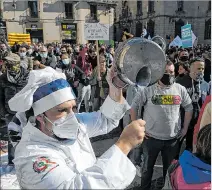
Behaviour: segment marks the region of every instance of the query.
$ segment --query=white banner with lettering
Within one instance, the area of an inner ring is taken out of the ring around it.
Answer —
[[[84,35],[86,40],[109,40],[109,24],[92,23],[85,23],[84,28]]]

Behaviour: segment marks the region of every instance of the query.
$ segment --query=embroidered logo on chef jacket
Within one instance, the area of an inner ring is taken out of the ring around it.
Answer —
[[[34,160],[33,161],[33,167],[34,171],[38,173],[47,172],[42,178],[44,177],[50,172],[54,169],[60,165],[58,164],[57,163],[52,161],[47,157],[39,157]]]
[[[156,105],[180,105],[181,103],[181,97],[178,95],[154,95],[151,100],[152,100],[152,103]]]

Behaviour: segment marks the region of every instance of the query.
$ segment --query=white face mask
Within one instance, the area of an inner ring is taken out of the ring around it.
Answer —
[[[52,125],[52,131],[54,134],[55,135],[60,138],[71,139],[76,139],[79,127],[79,123],[74,113],[71,113],[53,122],[51,122],[48,118],[44,116]]]
[[[20,57],[25,57],[26,56],[26,52],[22,52],[24,53],[19,53]]]
[[[31,56],[32,53],[32,49],[29,49],[28,52]]]
[[[40,53],[40,56],[43,58],[47,58],[47,53]]]
[[[65,59],[61,61],[64,63],[62,64],[68,65],[69,63],[69,59]]]

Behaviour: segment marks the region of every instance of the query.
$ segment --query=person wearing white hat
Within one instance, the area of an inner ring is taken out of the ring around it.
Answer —
[[[133,180],[136,173],[136,169],[127,156],[130,150],[142,142],[145,135],[144,128],[145,122],[142,120],[135,121],[125,128],[117,142],[107,151],[102,156],[97,159],[96,158],[89,139],[91,137],[105,134],[117,127],[120,120],[129,107],[122,95],[122,90],[114,87],[111,82],[111,78],[115,74],[113,68],[109,73],[107,78],[110,86],[110,92],[99,112],[74,114],[72,110],[76,106],[75,96],[63,73],[60,73],[49,67],[44,68],[46,69],[31,71],[28,83],[23,90],[16,94],[9,102],[10,109],[17,112],[26,112],[26,115],[30,115],[29,112],[35,113],[28,118],[28,123],[23,129],[22,137],[15,150],[15,158],[13,161],[15,165],[17,177],[20,187],[24,189],[122,189],[126,188]]]

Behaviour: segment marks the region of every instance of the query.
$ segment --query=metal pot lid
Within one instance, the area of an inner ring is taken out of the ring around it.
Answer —
[[[151,85],[158,81],[163,75],[165,70],[166,64],[166,57],[164,52],[158,44],[150,40],[149,40],[142,38],[134,38],[122,43],[117,49],[115,53],[115,58],[114,58],[117,69],[122,75],[123,76],[127,77],[130,81],[140,86],[146,86]]]

